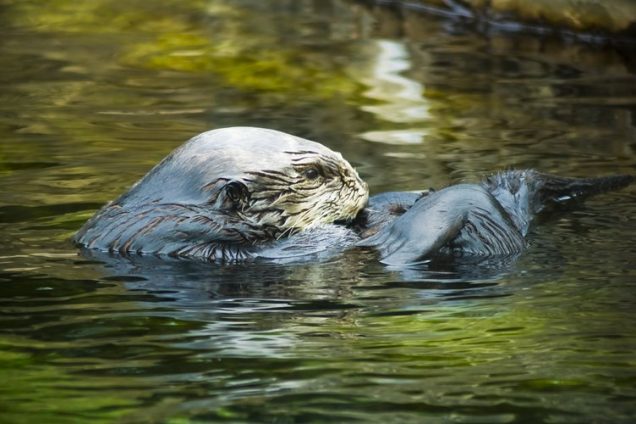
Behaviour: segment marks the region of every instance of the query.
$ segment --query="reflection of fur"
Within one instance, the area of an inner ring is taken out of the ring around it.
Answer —
[[[300,302],[307,308],[324,309],[326,296],[346,303],[348,297],[356,297],[354,291],[361,273],[368,273],[373,254],[359,250],[347,252],[337,259],[309,256],[288,265],[286,258],[281,262],[275,259],[225,266],[211,266],[205,262],[131,255],[124,257],[120,255],[85,249],[82,254],[93,261],[98,262],[110,281],[117,281],[131,291],[147,293],[155,298],[167,300],[165,312],[175,316],[201,313],[208,321],[210,314],[216,313],[215,306],[224,307],[234,298],[233,310],[260,308],[253,302],[242,302],[243,299],[261,299],[263,305],[270,299],[280,308],[290,307],[288,303]],[[404,285],[427,297],[449,297],[461,295],[462,291],[468,288],[474,289],[486,296],[498,287],[496,278],[510,269],[511,262],[487,260],[483,263],[474,258],[463,258],[459,261],[443,262],[437,259],[429,264],[401,268],[391,273],[391,280],[387,281],[385,272],[374,277],[369,273],[365,286],[372,284],[371,290],[386,290]],[[466,259],[466,267],[461,264]]]

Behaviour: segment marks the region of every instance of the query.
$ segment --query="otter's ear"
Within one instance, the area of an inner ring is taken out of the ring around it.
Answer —
[[[217,200],[221,209],[232,210],[240,210],[248,203],[250,194],[246,185],[239,181],[230,181],[223,186]]]

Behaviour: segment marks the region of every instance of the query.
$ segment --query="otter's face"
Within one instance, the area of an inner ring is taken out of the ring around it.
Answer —
[[[333,152],[294,151],[285,153],[289,155],[289,166],[279,169],[250,172],[244,181],[249,192],[248,206],[241,211],[246,219],[266,225],[274,225],[283,231],[281,235],[288,234],[314,226],[341,220],[353,219],[366,204],[368,199],[368,188],[350,164],[344,160],[340,154]]]
[[[368,190],[367,185],[348,162],[343,159],[341,155],[325,148],[321,151],[294,151],[284,152],[288,157],[285,166],[255,171],[247,171],[245,177],[225,182],[225,197],[231,204],[224,208],[230,211],[243,221],[262,228],[276,228],[277,238],[317,225],[352,219],[366,205],[368,198]]]

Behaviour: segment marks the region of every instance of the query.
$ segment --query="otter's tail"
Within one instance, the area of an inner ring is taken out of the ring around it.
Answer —
[[[626,187],[636,180],[633,175],[617,175],[589,178],[580,178],[562,177],[538,172],[534,170],[516,170],[498,173],[486,179],[481,183],[499,202],[511,217],[519,229],[525,234],[534,216],[540,212],[552,210],[578,202],[590,196]]]

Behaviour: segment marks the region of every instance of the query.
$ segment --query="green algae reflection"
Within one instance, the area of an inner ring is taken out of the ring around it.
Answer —
[[[327,99],[336,96],[348,98],[356,94],[360,88],[344,73],[343,66],[322,60],[325,54],[318,49],[313,55],[311,45],[300,48],[293,35],[288,41],[284,29],[263,32],[260,12],[234,5],[225,5],[218,2],[188,1],[167,1],[156,7],[148,2],[133,1],[123,4],[105,0],[90,2],[53,1],[42,4],[32,2],[16,3],[11,10],[11,21],[37,31],[48,32],[75,32],[87,34],[105,33],[110,34],[142,33],[147,35],[145,42],[138,40],[123,45],[120,55],[121,65],[160,70],[212,74],[221,78],[227,85],[243,90],[301,94],[320,99]]]
[[[108,423],[122,416],[128,407],[132,408],[136,402],[133,398],[118,395],[114,392],[107,394],[98,390],[99,385],[91,384],[87,379],[78,379],[64,372],[58,367],[28,354],[9,350],[16,341],[3,338],[0,342],[0,379],[3,383],[0,389],[0,406],[2,422],[20,423],[43,422],[54,424],[69,422],[69,417],[97,423]],[[24,341],[18,344],[32,343]],[[100,384],[108,385],[104,380]]]

